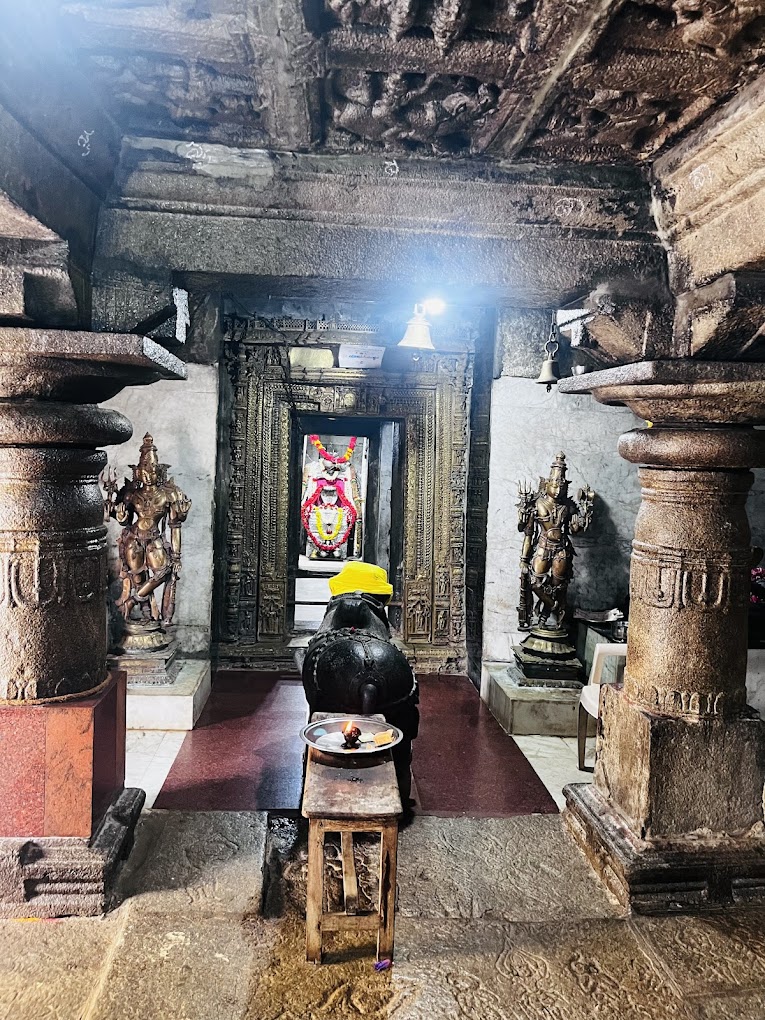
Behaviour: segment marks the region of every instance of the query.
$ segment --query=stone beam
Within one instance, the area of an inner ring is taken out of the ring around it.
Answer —
[[[763,197],[765,154],[765,78],[760,78],[686,139],[657,160],[654,165],[654,205],[657,224],[669,251],[670,282],[674,293],[681,294],[731,271],[765,268],[765,203]]]
[[[103,196],[110,185],[120,149],[120,130],[105,111],[91,85],[82,75],[64,44],[59,28],[46,0],[38,5],[6,5],[0,35],[0,64],[4,71],[0,78],[0,103],[73,174],[97,195]],[[4,138],[4,148],[9,142]]]
[[[116,193],[102,215],[98,241],[100,270],[156,275],[159,267],[185,273],[377,282],[401,287],[439,284],[457,288],[463,296],[478,288],[526,306],[549,307],[583,293],[606,277],[627,275],[655,281],[663,276],[663,252],[652,232],[640,176],[630,171],[505,169],[412,159],[398,160],[366,156],[304,156],[153,139],[130,139],[125,144]]]

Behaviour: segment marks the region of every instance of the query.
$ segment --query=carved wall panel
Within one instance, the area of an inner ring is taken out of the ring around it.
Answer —
[[[291,637],[289,601],[290,513],[290,452],[294,437],[293,423],[297,414],[361,415],[401,421],[403,441],[403,564],[397,593],[402,605],[402,634],[420,669],[465,670],[465,529],[467,486],[468,420],[473,357],[468,349],[417,357],[391,352],[406,361],[406,372],[329,370],[301,372],[299,382],[288,378],[272,347],[258,342],[256,330],[253,337],[228,347],[227,360],[232,398],[221,435],[228,454],[228,476],[222,497],[227,506],[219,518],[218,546],[223,555],[223,573],[216,586],[216,598],[225,603],[216,607],[218,651],[222,658],[259,660],[284,650]]]

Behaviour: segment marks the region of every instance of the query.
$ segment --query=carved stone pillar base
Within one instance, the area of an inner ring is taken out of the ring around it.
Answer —
[[[144,790],[125,789],[115,798],[91,840],[64,837],[0,838],[0,918],[47,918],[63,916],[96,916],[109,908],[119,868],[132,849],[135,828],[145,799]]]
[[[640,840],[609,799],[594,785],[577,784],[565,787],[566,805],[563,818],[571,834],[608,890],[627,908],[641,914],[665,914],[719,909],[730,905],[765,902],[765,846],[757,837],[705,840],[701,834],[697,841],[660,847]]]
[[[606,684],[602,691],[595,784],[617,807],[637,837],[658,846],[718,842],[745,837],[763,839],[763,787],[765,783],[765,724],[752,708],[733,718],[679,718],[653,712],[634,704],[623,691]]]

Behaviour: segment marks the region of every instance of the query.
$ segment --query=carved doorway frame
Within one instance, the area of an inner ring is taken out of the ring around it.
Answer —
[[[421,672],[465,672],[465,564],[469,405],[473,364],[472,343],[436,353],[387,349],[382,370],[304,369],[289,374],[272,338],[252,331],[245,340],[227,346],[225,361],[228,398],[221,401],[218,528],[216,537],[215,650],[219,660],[260,668],[283,668],[291,660],[289,620],[289,508],[291,451],[298,414],[334,414],[349,420],[356,416],[401,421],[404,438],[403,499],[404,534],[402,571],[392,579],[402,606],[401,637],[409,654]]]

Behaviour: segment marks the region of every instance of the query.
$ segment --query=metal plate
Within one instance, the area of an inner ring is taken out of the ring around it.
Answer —
[[[403,740],[403,732],[398,728],[383,721],[363,716],[348,716],[334,717],[310,723],[301,730],[300,736],[305,743],[324,754],[331,754],[344,757],[350,755],[356,756],[378,754],[390,750]],[[344,738],[342,731],[349,721],[355,722],[364,737],[389,730],[393,731],[394,739],[388,743],[378,746],[371,740],[360,743],[358,747],[348,748],[343,747]]]

